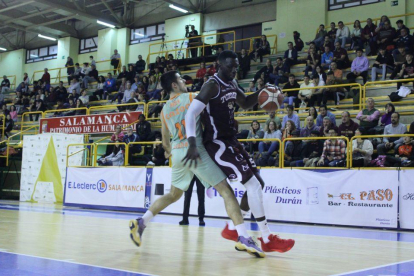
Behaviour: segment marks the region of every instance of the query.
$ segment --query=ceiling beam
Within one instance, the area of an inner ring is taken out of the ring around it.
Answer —
[[[25,1],[25,2],[12,6],[7,7],[2,9],[0,9],[0,13],[6,12],[6,11],[10,10],[23,6],[27,5],[34,2],[35,1]]]
[[[123,25],[126,23],[122,21],[121,21],[119,17],[117,16],[113,10],[107,3],[105,0],[101,0],[101,1],[109,11],[113,17],[117,20],[117,22]]]
[[[13,22],[17,20],[23,20],[34,17],[42,15],[56,10],[55,8],[50,8],[39,12],[35,12],[21,17],[8,19],[9,20],[4,21],[4,23],[8,23]],[[0,29],[2,28],[1,26]]]
[[[62,18],[51,21],[49,21],[33,25],[26,27],[26,30],[32,29],[41,26],[45,26],[64,21],[72,19],[77,17],[79,15],[73,14],[75,15],[72,15]]]

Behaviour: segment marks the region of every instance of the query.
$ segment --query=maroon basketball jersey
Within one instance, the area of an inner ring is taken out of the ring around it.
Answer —
[[[214,97],[210,99],[202,115],[202,122],[204,126],[204,131],[203,138],[204,142],[212,141],[218,138],[233,137],[237,134],[237,129],[234,118],[234,109],[235,107],[238,87],[235,81],[227,83],[220,79],[217,74],[217,73],[206,82],[215,82],[218,87],[218,94]]]

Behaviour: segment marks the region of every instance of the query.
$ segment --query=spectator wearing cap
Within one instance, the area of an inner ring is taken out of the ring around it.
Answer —
[[[399,80],[406,79],[410,79],[414,78],[414,69],[413,52],[407,52],[406,57],[406,62],[403,63],[401,67],[401,69],[397,76]],[[399,90],[402,85],[401,81],[400,83],[399,81],[397,84],[397,90],[398,88]],[[403,83],[408,83],[406,82],[405,82]]]
[[[334,126],[336,126],[336,120],[335,115],[328,111],[328,109],[326,105],[321,105],[319,108],[319,114],[316,120],[316,124],[318,127],[322,127],[323,123],[323,119],[326,117],[328,117],[331,121]]]
[[[320,159],[317,164],[319,166],[328,167],[326,166],[333,167],[340,166],[344,163],[346,156],[346,144],[344,140],[340,139],[329,139],[324,142],[323,152]],[[331,128],[328,133],[329,137],[333,137],[337,136],[337,129]]]
[[[7,93],[10,89],[10,82],[6,75],[5,76],[4,74],[3,79],[1,83],[1,93]]]
[[[367,81],[369,65],[369,61],[368,61],[367,57],[363,56],[363,50],[361,49],[357,49],[356,52],[357,56],[353,61],[351,67],[351,72],[347,74],[347,79],[349,83],[354,83],[356,82],[356,78],[360,76],[363,78],[364,85]]]
[[[377,76],[378,72],[382,74],[382,79],[380,80],[384,81],[386,78],[387,71],[391,71],[392,72],[394,68],[394,61],[392,56],[389,52],[388,53],[384,47],[381,47],[379,51],[378,55],[372,67],[371,74],[371,81],[376,81]]]
[[[378,124],[380,115],[379,109],[378,111],[375,107],[375,103],[374,99],[370,98],[368,98],[366,102],[366,106],[368,107],[360,111],[356,117],[356,119],[360,121],[360,123],[359,124],[364,135],[367,134],[375,134],[375,132],[374,128],[379,125]]]
[[[302,165],[302,161],[303,161],[306,148],[305,147],[306,144],[301,140],[293,140],[286,144],[284,158],[284,166],[287,167],[294,167]],[[291,138],[296,138],[300,137],[300,131],[296,128],[291,134]]]
[[[305,120],[305,127],[301,128],[300,133],[300,137],[309,137],[313,131],[318,131],[319,134],[319,127],[315,125],[314,119],[312,116],[308,116]]]
[[[350,117],[350,113],[348,111],[344,111],[343,113],[342,111],[342,122],[339,126],[339,133],[338,131],[339,136],[344,136],[350,139],[351,138],[355,135],[355,131],[359,128],[359,125],[353,121]]]
[[[358,137],[352,141],[352,167],[363,167],[367,166],[370,162],[372,158],[373,150],[373,146],[370,140],[368,139],[363,139],[362,137]],[[355,131],[355,135],[357,136],[361,136],[362,134],[361,130],[357,129]]]
[[[404,124],[400,123],[400,115],[398,112],[394,112],[391,116],[391,124],[385,126],[384,131],[384,135],[394,135],[403,134],[406,132],[407,128]],[[394,149],[395,153],[396,152],[399,146],[403,144],[403,138],[395,137],[384,137],[383,139],[383,143],[378,145],[377,148],[378,155],[386,155],[387,151]]]
[[[344,25],[345,24],[341,21],[338,22],[338,27],[336,35],[335,43],[339,41],[341,43],[341,47],[344,48],[346,44],[351,42],[350,33],[350,31],[348,27]]]
[[[314,39],[314,40],[307,42],[306,45],[308,45],[312,42],[314,42],[317,47],[320,48],[322,46],[324,39],[327,34],[324,24],[320,24],[318,31]]]

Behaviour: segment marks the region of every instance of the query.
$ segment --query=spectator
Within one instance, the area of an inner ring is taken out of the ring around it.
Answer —
[[[30,78],[29,78],[27,73],[24,73],[23,81],[27,87],[30,85]]]
[[[350,33],[350,31],[348,27],[344,25],[342,21],[339,21],[338,23],[338,27],[336,35],[335,43],[339,41],[341,42],[341,47],[344,48],[346,44],[351,42]]]
[[[168,54],[168,60],[166,61],[167,69],[169,70],[173,70],[174,65],[176,67],[177,67],[177,63],[174,59],[174,56],[172,54]]]
[[[350,65],[350,63],[347,51],[343,48],[341,48],[341,44],[339,42],[335,42],[335,49],[333,53],[333,57],[332,61],[336,62],[338,68],[341,69],[345,69],[349,67]]]
[[[301,140],[293,140],[286,144],[285,152],[284,157],[284,166],[287,167],[294,167],[301,166],[303,162],[305,151],[306,150],[305,143]],[[297,129],[292,132],[291,137],[294,138],[298,138],[299,136],[300,131]]]
[[[402,31],[404,30],[408,33],[406,34],[410,34],[410,29],[404,25],[403,20],[402,21],[401,19],[396,22],[398,29],[397,27],[396,33],[396,37],[400,37],[402,35]]]
[[[380,20],[380,24],[379,22],[378,26],[375,31],[377,33],[383,29],[384,27],[385,22],[390,20],[389,19],[386,15],[383,15]]]
[[[98,83],[97,88],[93,94],[93,99],[99,100],[103,97],[104,91],[105,80],[104,76],[100,75],[98,78]]]
[[[384,47],[380,47],[379,53],[372,67],[371,76],[371,81],[376,81],[377,76],[378,72],[382,74],[382,79],[380,80],[384,81],[386,78],[387,71],[393,71],[394,67],[394,61],[392,55],[388,53]]]
[[[332,62],[334,57],[333,52],[331,52],[331,50],[329,46],[325,46],[325,51],[322,56],[321,60],[321,64],[322,68],[327,69],[329,69],[329,67],[331,63]]]
[[[29,87],[24,83],[26,82],[21,82],[16,89],[16,92],[20,92],[22,94],[27,94],[25,93],[29,92]]]
[[[190,212],[190,207],[191,199],[193,191],[194,184],[196,184],[197,190],[196,189],[198,200],[198,209],[199,225],[201,226],[205,226],[204,218],[205,214],[205,188],[200,180],[194,175],[187,190],[184,194],[185,198],[184,199],[184,204],[183,217],[182,221],[179,222],[179,225],[189,225],[189,221],[188,219]]]
[[[158,56],[157,55],[155,63],[153,65],[153,70],[155,71],[156,68],[160,69],[159,70],[159,71],[163,71],[165,66],[166,65],[162,62],[160,57]]]
[[[95,61],[93,56],[89,56],[90,62],[91,67],[93,65],[94,65],[96,69],[96,61]]]
[[[267,39],[266,35],[262,35],[260,41],[255,45],[255,49],[253,51],[250,55],[251,58],[254,59],[255,63],[257,61],[257,57],[259,57],[261,63],[263,60],[263,56],[269,54],[270,54],[270,45]],[[293,43],[292,46],[293,48]]]
[[[267,156],[271,156],[274,152],[278,150],[279,146],[279,142],[277,141],[261,141],[258,146],[259,150],[259,153],[262,155],[266,150],[267,152]],[[267,125],[267,131],[265,131],[264,135],[264,139],[277,139],[281,140],[282,136],[281,132],[277,127],[276,123],[274,121],[270,121]]]
[[[388,166],[399,167],[403,166],[406,167],[411,167],[413,166],[414,156],[414,147],[412,141],[412,137],[410,137],[406,136],[402,138],[403,140],[403,145],[400,146],[396,152],[397,154],[394,156],[387,155],[386,158],[386,163],[384,163]],[[405,134],[409,134],[407,131]]]
[[[295,75],[291,74],[289,76],[289,81],[284,87],[283,92],[285,96],[283,102],[283,103],[287,103],[290,105],[296,104],[294,105],[298,108],[299,107],[299,103],[296,101],[295,101],[298,97],[299,90],[288,91],[285,90],[289,89],[296,89],[301,87],[295,79]]]
[[[359,48],[363,49],[362,32],[361,28],[361,24],[359,20],[355,20],[354,24],[354,28],[351,33],[351,37],[352,41],[351,49],[354,49]]]
[[[323,96],[322,92],[323,90],[319,88],[314,88],[316,89],[313,89],[311,99],[308,106],[311,107],[312,107],[316,104],[315,103],[319,106],[321,105]],[[319,76],[317,74],[312,76],[312,82],[314,86],[315,87],[320,87],[325,85],[325,82],[320,80]]]
[[[242,49],[241,52],[238,57],[239,63],[240,64],[239,71],[239,79],[245,79],[247,75],[247,74],[250,70],[250,60],[251,60],[247,53],[245,49]],[[205,74],[204,72],[204,74],[203,77]]]
[[[159,117],[159,112],[160,114],[162,110],[165,103],[156,103],[151,109],[148,114],[149,117],[152,117],[152,115],[155,115],[155,118]],[[168,101],[170,97],[170,95],[163,90],[161,86],[160,89],[160,101]]]
[[[318,116],[318,113],[315,107],[313,106],[312,105],[309,109],[308,117],[309,116],[310,116],[314,118],[314,120],[316,120]]]
[[[314,40],[307,42],[306,45],[308,45],[312,42],[314,42],[317,47],[320,48],[322,46],[325,36],[327,36],[327,31],[326,33],[325,27],[322,23],[319,27],[318,31],[314,39]]]
[[[80,95],[79,100],[83,102],[81,103],[85,106],[87,106],[89,103],[89,96],[87,95],[87,91],[86,89],[82,89],[81,93],[81,97]]]
[[[64,81],[60,81],[58,86],[53,89],[52,92],[55,92],[58,99],[64,100],[67,99],[68,95],[67,89],[64,87],[63,82]]]
[[[260,126],[260,124],[257,120],[253,120],[248,134],[247,139],[263,139],[264,135],[264,131],[263,130]],[[259,142],[255,141],[251,141],[249,142],[248,143],[248,150],[251,155],[256,151],[257,151],[260,149],[258,148]],[[266,123],[266,125],[269,125],[269,123]],[[270,119],[267,120],[270,122],[272,122],[268,120]]]
[[[297,61],[298,53],[296,49],[294,49],[293,44],[292,42],[288,42],[288,50],[285,51],[284,55],[283,64],[284,62],[284,67],[283,71],[287,72],[289,70],[291,69],[289,68],[297,63]]]
[[[409,30],[405,29],[401,29],[401,34],[396,36],[398,37],[395,40],[394,38],[395,45],[404,44],[407,51],[410,51],[410,48],[411,50],[414,43],[413,38],[410,34],[409,36]],[[393,51],[398,51],[397,49]]]
[[[391,103],[387,103],[385,106],[385,113],[382,115],[381,120],[381,126],[385,126],[384,127],[390,124],[391,124],[391,116],[394,112],[395,114],[395,108],[393,104]]]
[[[71,84],[67,91],[68,91],[69,94],[73,94],[71,95],[76,98],[80,95],[80,86],[76,78],[74,78],[73,80],[72,78]]]
[[[71,76],[68,75],[68,83],[70,83],[75,77],[78,81],[79,79],[82,71],[82,67],[81,69],[79,63],[76,63],[75,66],[73,74],[69,75]]]
[[[348,82],[350,83],[354,83],[356,82],[356,78],[360,76],[363,78],[363,83],[365,84],[367,80],[368,75],[369,63],[368,59],[364,56],[363,55],[363,51],[362,49],[358,49],[356,50],[357,56],[353,61],[351,67],[351,73],[348,73],[347,78]]]
[[[217,61],[215,60],[214,59],[213,63],[208,69],[206,74],[209,76],[213,76],[216,73],[217,69]]]
[[[38,121],[40,113],[46,111],[47,109],[42,100],[36,100],[32,106],[31,105],[30,112],[40,112],[35,114],[30,114],[29,117],[30,117],[30,121]],[[33,115],[35,116],[35,120],[33,120]]]
[[[340,100],[344,99],[346,95],[347,90],[343,87],[328,87],[330,88],[326,88],[322,89],[322,93],[323,97],[322,102],[323,100],[323,105],[327,105],[327,100],[329,99],[334,101],[336,106],[338,106],[340,102]],[[333,72],[331,72],[333,71],[329,72],[328,71],[326,84],[327,86],[340,85],[341,85],[343,81],[335,79]]]
[[[294,121],[290,120],[287,120],[286,123],[285,127],[282,134],[282,141],[288,138],[293,137],[291,135],[293,131],[297,129],[295,125]],[[287,143],[289,143],[292,141],[288,141],[285,146],[286,148]]]
[[[304,77],[304,81],[300,86],[300,88],[304,90],[300,90],[299,91],[298,96],[298,100],[302,101],[301,102],[300,107],[302,108],[308,106],[310,106],[310,103],[312,103],[312,98],[313,92],[311,88],[314,87],[314,84],[310,82],[310,79],[308,75],[305,75]],[[307,88],[309,89],[304,89]]]
[[[372,98],[368,98],[366,102],[368,107],[360,111],[356,117],[356,119],[360,121],[359,125],[362,127],[362,132],[365,136],[367,134],[376,133],[375,132],[374,128],[379,125],[378,124],[380,113],[375,107],[375,102]]]
[[[294,48],[299,52],[300,50],[301,52],[304,47],[304,43],[300,37],[300,33],[296,31],[294,31],[293,34],[295,44]]]
[[[256,82],[261,76],[263,72],[264,74],[264,82],[267,83],[269,79],[269,75],[273,72],[273,67],[270,59],[267,59],[266,64],[267,65],[261,68],[261,69],[257,71],[254,77],[254,82]]]
[[[69,111],[67,111],[63,113],[61,113],[63,117],[64,116],[71,116],[75,115],[75,111],[71,110],[72,109],[75,108],[76,108],[76,104],[74,98],[70,98],[68,99],[68,103],[65,107],[67,108],[65,109],[70,109]]]
[[[125,135],[122,130],[122,126],[120,125],[116,125],[115,128],[115,132],[112,134],[111,139],[111,143],[119,142],[123,142],[124,140]]]
[[[134,91],[131,87],[131,84],[128,80],[126,86],[126,91],[125,89],[121,102],[118,97],[118,103],[122,103],[124,104],[128,102],[132,97],[134,95],[132,95]]]
[[[323,119],[327,116],[331,121],[334,126],[336,126],[336,122],[335,115],[328,111],[328,109],[326,105],[321,105],[319,108],[319,113],[320,113],[317,117],[316,121],[316,125],[319,127],[322,127],[323,121]]]
[[[91,65],[91,70],[87,72],[89,73],[82,79],[83,84],[83,88],[88,89],[88,84],[92,82],[96,82],[98,79],[98,72],[95,65]]]
[[[116,75],[118,68],[118,67],[120,63],[121,55],[119,54],[117,48],[116,50],[115,48],[114,53],[110,58],[111,62],[111,66],[112,65],[114,69],[113,71],[114,75]]]
[[[281,126],[281,122],[279,117],[275,116],[275,112],[269,112],[269,118],[266,120],[265,131],[267,131],[267,127],[270,121],[276,122],[275,123],[278,130]]]
[[[352,167],[364,167],[368,165],[371,161],[371,157],[373,153],[373,146],[370,140],[368,139],[363,139],[359,137],[352,141]],[[355,136],[361,136],[362,132],[358,129],[355,130]]]
[[[406,61],[403,65],[402,63],[401,69],[398,75],[397,75],[399,80],[406,79],[410,79],[414,78],[414,68],[413,53],[411,52],[407,52],[406,57]],[[398,88],[399,90],[403,83],[402,82],[398,82],[397,85],[397,90]],[[403,82],[406,83],[408,82]]]
[[[128,71],[126,70],[126,66],[122,66],[122,71],[118,74],[117,79],[117,84],[123,83],[122,82],[124,78],[126,80],[128,76]]]
[[[139,142],[140,140],[136,133],[134,133],[133,129],[130,125],[128,128],[127,126],[127,134],[124,136],[123,141],[123,142],[127,144],[129,148],[129,154],[136,154],[141,152],[142,150],[142,146],[139,144],[130,144],[132,143]]]
[[[153,153],[151,159],[151,161],[146,165],[150,165],[161,166],[166,165],[166,162],[167,160],[165,156],[165,151],[162,145],[162,143],[158,143],[153,145]],[[156,142],[160,142],[162,140],[158,137],[156,137],[155,140]]]
[[[203,82],[203,79],[206,74],[207,70],[205,64],[205,62],[202,62],[200,63],[200,67],[197,71],[196,76],[195,83],[202,82]],[[151,78],[150,79],[151,81]]]
[[[326,117],[323,119],[323,123],[321,128],[320,129],[320,136],[323,137],[328,137],[329,135],[329,130],[333,128],[335,128],[337,134],[339,132],[338,127],[334,126],[330,118]]]
[[[392,135],[403,134],[405,133],[407,129],[405,125],[401,123],[400,122],[400,115],[398,112],[394,112],[391,116],[391,124],[387,125],[384,129],[384,135]],[[403,138],[395,137],[384,137],[383,139],[383,143],[378,145],[377,148],[378,155],[386,155],[386,152],[390,150],[394,149],[395,152],[397,152],[398,147],[403,144]]]
[[[298,115],[294,113],[294,108],[292,105],[288,105],[286,108],[287,112],[287,115],[284,116],[282,122],[282,129],[285,129],[287,121],[292,121],[295,125],[295,127],[299,129],[300,127],[300,120]]]
[[[199,81],[195,84],[192,85],[191,90],[192,92],[196,92],[200,91],[203,84],[208,81],[208,77],[206,74],[201,81]],[[253,87],[255,90],[255,86],[254,83],[253,82],[250,83],[253,83],[252,86],[249,82],[249,88]],[[252,92],[250,91],[244,91],[247,92]]]
[[[402,64],[405,62],[406,62],[406,57],[407,51],[405,50],[405,46],[403,43],[399,43],[397,47],[398,47],[398,52],[393,52],[394,61],[395,69],[393,73],[391,74],[390,79],[394,79],[399,72],[400,72]]]
[[[251,92],[256,92],[257,90],[254,82],[252,81],[250,81],[249,84],[248,88],[246,89],[245,90],[246,93]]]
[[[186,31],[186,37],[189,38],[188,43],[188,47],[190,48],[191,56],[192,58],[196,58],[198,55],[198,48],[196,48],[200,43],[200,38],[192,38],[194,37],[198,37],[199,35],[197,30],[195,30],[195,26],[193,25],[191,25],[191,29],[190,33],[187,26]]]
[[[286,83],[288,81],[288,77],[290,70],[290,68],[289,67],[287,72],[283,71],[285,70],[282,59],[279,56],[276,60],[276,65],[274,68],[273,73],[269,74],[269,81],[270,83],[274,83],[277,86],[282,83]]]
[[[10,114],[9,112],[11,119],[14,121],[12,122],[17,122],[18,116],[18,112],[15,105],[11,105],[10,108]]]
[[[136,125],[136,132],[139,137],[140,137],[141,141],[153,141],[154,139],[154,135],[151,131],[151,124],[147,121],[145,120],[146,118],[144,114],[140,114],[138,123]]]
[[[85,62],[84,64],[83,62],[83,67],[81,72],[80,75],[83,79],[86,76],[88,76],[90,71],[91,71],[91,66],[90,68],[89,63]]]
[[[414,134],[414,123],[413,121],[410,125],[409,130],[409,134]]]
[[[359,127],[359,125],[353,121],[350,117],[350,113],[348,111],[344,111],[343,113],[342,111],[342,124],[339,125],[339,136],[344,136],[350,139],[354,136],[355,136],[355,132]]]
[[[333,40],[331,41],[329,37],[330,36],[325,36],[324,42],[323,43],[321,47],[317,48],[317,53],[321,55],[322,57],[322,55],[325,51],[325,47],[329,47],[331,50],[334,49],[334,45]],[[313,44],[309,45],[312,46],[312,45]]]
[[[86,111],[85,106],[80,98],[79,97],[76,101],[76,105],[75,108],[78,108],[74,111],[74,115],[77,116],[86,115]]]
[[[137,74],[134,79],[135,81],[136,82],[132,83],[131,88],[132,89],[135,91],[137,91],[139,85],[143,85],[143,83],[139,80],[139,76]],[[151,77],[153,77],[153,83],[156,83],[155,77],[153,74],[150,78],[150,80],[151,80]],[[144,78],[147,79],[149,78],[145,76],[143,79],[144,81]],[[151,81],[150,81],[148,82],[149,86],[151,83]]]
[[[378,47],[382,47],[381,46],[388,48],[387,47],[393,44],[393,40],[395,36],[396,33],[394,28],[392,28],[389,20],[386,20],[378,33],[377,37],[377,41]]]
[[[45,68],[44,70],[44,74],[43,74],[41,79],[40,79],[45,85],[46,86],[45,89],[48,90],[50,89],[50,74],[48,72],[48,68]]]
[[[55,110],[59,110],[66,109],[65,104],[64,106],[64,101],[60,99],[58,99],[57,102],[57,108],[56,106]],[[59,117],[63,115],[63,113],[61,112],[56,111],[55,113],[54,111],[54,117]]]
[[[108,73],[107,76],[107,78],[103,87],[103,98],[105,101],[108,97],[108,93],[109,94],[113,92],[116,91],[116,80],[112,78],[112,74],[110,73]]]
[[[127,78],[126,76],[127,81],[130,81],[131,85],[134,81],[134,79],[136,75],[136,72],[133,65],[131,64],[129,64],[128,69]]]
[[[307,65],[305,69],[305,75],[308,75],[308,71],[312,71],[312,75],[316,73],[316,67],[318,64],[319,66],[321,61],[321,57],[320,55],[316,53],[316,49],[313,48],[307,58]]]
[[[309,137],[314,130],[319,131],[319,127],[315,125],[314,120],[315,120],[312,116],[308,116],[306,119],[305,127],[301,128],[300,133],[300,137]],[[305,141],[306,143],[306,140]]]
[[[336,62],[332,62],[330,66],[330,71],[333,72],[335,80],[337,80],[342,81],[343,75],[343,71],[339,69],[338,70],[337,64]]]
[[[122,99],[124,95],[124,91],[125,91],[127,87],[127,83],[126,78],[122,78],[122,81],[119,87],[118,92],[116,95],[114,95],[110,101],[111,103],[118,99],[118,104],[120,104]]]
[[[322,154],[320,159],[317,164],[324,167],[336,167],[345,165],[346,151],[346,144],[343,140],[339,139],[330,139],[325,141]],[[329,137],[333,137],[337,136],[337,132],[335,128],[331,128],[329,131]]]
[[[67,58],[67,62],[66,62],[65,66],[67,69],[68,82],[69,84],[71,80],[70,77],[71,76],[74,74],[75,70],[73,60],[72,58],[68,56]]]
[[[10,114],[7,114],[5,117],[5,126],[4,133],[7,138],[9,137],[10,133],[13,129],[14,123],[13,119],[12,119]]]
[[[321,155],[322,155],[324,143],[324,140],[318,139],[311,139],[309,140],[304,140],[308,142],[306,142],[303,161],[302,159],[303,165],[301,162],[297,162],[296,165],[298,167],[316,167],[317,163],[319,160]],[[315,130],[310,133],[310,137],[314,138],[319,137],[319,130]]]
[[[336,28],[336,24],[333,22],[331,22],[330,25],[330,29],[327,34],[327,35],[331,41],[332,42],[334,42],[336,38],[337,31],[338,29]]]
[[[376,34],[375,30],[376,28],[375,24],[372,23],[372,19],[368,17],[367,21],[367,25],[364,28],[362,32],[362,40],[364,44],[365,52],[366,56],[368,56],[372,55],[376,53],[376,42],[375,40]]]
[[[142,59],[142,55],[138,55],[138,60],[135,65],[136,74],[142,74],[145,69],[146,65],[146,62]]]
[[[116,143],[111,153],[105,157],[101,158],[97,161],[98,164],[102,166],[124,166],[124,155],[123,150],[120,144],[118,143]]]
[[[1,83],[1,93],[7,93],[10,89],[10,82],[6,75],[3,76],[3,81]]]

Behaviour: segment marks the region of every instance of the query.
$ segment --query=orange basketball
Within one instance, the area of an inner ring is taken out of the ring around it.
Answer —
[[[284,96],[281,92],[280,88],[276,86],[267,86],[259,93],[258,100],[259,107],[267,111],[267,112],[271,112],[275,111],[280,108],[283,103]]]

